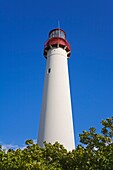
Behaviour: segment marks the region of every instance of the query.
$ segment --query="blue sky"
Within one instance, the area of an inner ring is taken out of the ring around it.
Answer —
[[[48,32],[52,29],[57,27],[58,19],[60,22],[61,28],[65,30],[67,38],[70,43],[72,50],[71,56],[69,62],[70,82],[71,86],[72,102],[74,122],[75,136],[77,145],[79,140],[78,136],[83,130],[87,130],[91,127],[96,127],[98,132],[100,131],[101,127],[100,123],[102,119],[113,116],[113,0],[106,1],[104,0],[87,0],[55,1],[19,0],[21,1],[13,0],[0,0],[0,115],[1,119],[0,124],[0,143],[4,145],[8,144],[11,146],[22,146],[26,139],[36,139],[38,135],[39,117],[41,105],[46,61],[43,55],[43,46],[48,37]]]

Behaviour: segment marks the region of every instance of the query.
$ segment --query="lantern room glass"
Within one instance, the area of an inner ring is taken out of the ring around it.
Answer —
[[[58,29],[60,30],[56,30],[52,31],[50,35],[49,34],[49,38],[58,37],[65,39],[65,34],[62,30]]]

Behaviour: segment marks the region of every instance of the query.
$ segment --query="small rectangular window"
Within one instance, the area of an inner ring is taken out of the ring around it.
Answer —
[[[49,74],[51,72],[51,68],[48,68],[47,73]]]

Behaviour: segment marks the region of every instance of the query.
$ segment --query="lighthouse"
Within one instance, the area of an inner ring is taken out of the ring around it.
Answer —
[[[75,149],[74,134],[73,126],[72,111],[71,102],[70,87],[69,83],[68,64],[68,60],[70,57],[71,48],[66,38],[66,34],[62,29],[56,28],[49,32],[49,37],[44,47],[44,55],[46,59],[46,67],[44,85],[43,95],[42,102],[42,106],[40,116],[40,121],[38,137],[38,144],[42,147],[43,147],[43,143],[45,140],[48,144],[50,141],[53,145],[56,141],[63,145],[67,150],[70,150]]]

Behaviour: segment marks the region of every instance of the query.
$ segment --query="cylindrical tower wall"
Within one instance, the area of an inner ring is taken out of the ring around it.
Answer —
[[[74,139],[74,135],[72,117],[71,101],[69,83],[68,69],[67,58],[67,51],[61,48],[53,48],[48,50],[47,56],[47,60],[45,76],[43,99],[41,112],[40,123],[38,140],[38,144],[42,147],[43,147],[43,141],[54,143],[57,141],[62,144],[69,150],[71,150],[75,148]]]

